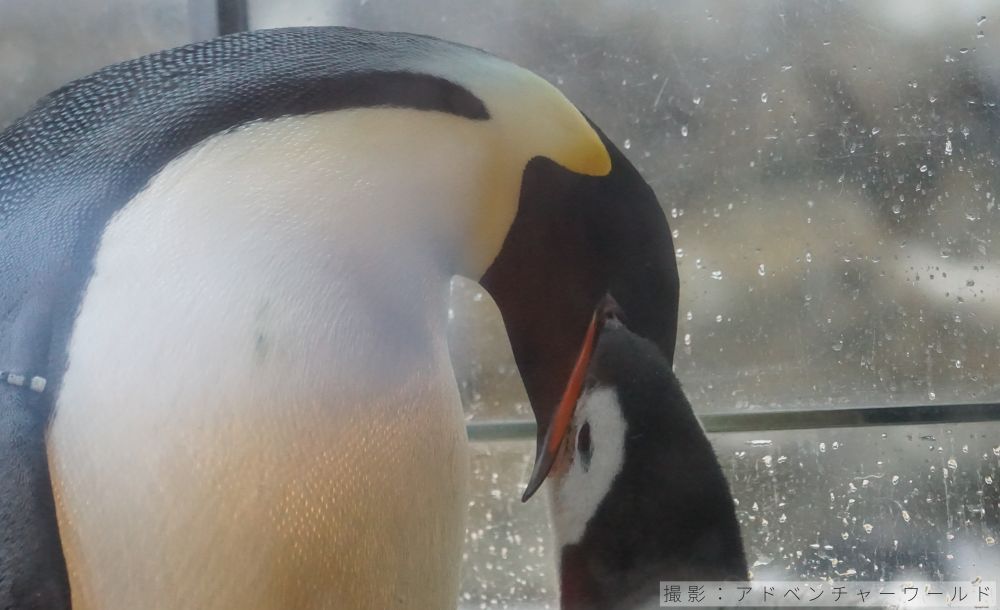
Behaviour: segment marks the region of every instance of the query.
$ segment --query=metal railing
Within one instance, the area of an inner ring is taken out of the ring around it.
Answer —
[[[876,407],[863,407],[799,410],[747,411],[704,414],[698,417],[708,433],[816,429],[881,426],[989,422],[1000,422],[1000,403],[976,403],[972,404],[955,404]],[[536,435],[535,422],[528,420],[505,420],[501,421],[470,422],[466,427],[471,441],[521,440],[534,440]]]
[[[249,30],[249,14],[246,0],[217,0],[216,6],[217,8],[218,30],[219,35],[229,34]]]

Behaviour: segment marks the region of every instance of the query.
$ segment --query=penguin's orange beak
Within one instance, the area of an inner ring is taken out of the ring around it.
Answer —
[[[522,496],[522,503],[530,499],[542,484],[550,471],[569,430],[577,404],[582,394],[589,366],[600,334],[606,320],[615,316],[619,308],[610,295],[606,295],[598,305],[593,313],[577,358],[559,404],[549,424],[546,434],[537,451],[534,467],[527,486]]]

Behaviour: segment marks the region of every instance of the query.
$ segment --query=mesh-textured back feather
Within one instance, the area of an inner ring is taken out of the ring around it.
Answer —
[[[458,53],[482,53],[473,49],[418,35],[361,31],[347,28],[295,28],[243,33],[165,51],[109,67],[58,90],[41,100],[27,115],[0,134],[0,367],[23,367],[46,352],[58,359],[102,229],[112,215],[130,200],[166,164],[207,137],[253,121],[352,107],[400,106],[451,113],[477,120],[489,118],[483,102],[456,83],[420,72],[420,68]],[[15,319],[25,300],[34,294],[46,305],[55,333],[51,351],[34,339],[48,334]],[[26,343],[35,345],[40,353],[13,358],[11,352],[22,352]]]

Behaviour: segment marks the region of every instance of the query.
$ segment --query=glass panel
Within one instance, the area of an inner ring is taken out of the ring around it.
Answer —
[[[982,425],[920,426],[712,435],[712,440],[738,502],[737,512],[747,545],[748,561],[756,579],[786,580],[820,578],[868,580],[965,580],[1000,572],[1000,554],[996,545],[1000,534],[1000,423]]]
[[[521,503],[520,494],[531,468],[534,452],[534,441],[504,441],[485,443],[474,443],[472,465],[473,480],[463,565],[463,576],[460,609],[500,608],[535,610],[558,608],[558,589],[546,494],[539,494],[529,503]]]
[[[29,2],[0,2],[0,95],[0,128],[27,111],[37,99],[71,80],[84,76],[106,65],[163,49],[214,36],[216,29],[215,2],[193,2],[189,0],[75,0],[71,4],[58,0],[33,0]]]
[[[994,579],[1000,568],[1000,424],[896,427],[710,435],[732,489],[752,574],[757,580],[953,580]],[[557,608],[555,584],[557,550],[551,544],[545,492],[523,505],[518,500],[535,449],[532,441],[475,443],[473,506],[467,538],[462,599],[465,608]]]
[[[463,278],[455,278],[452,282],[452,296],[449,314],[449,346],[461,396],[470,420],[506,419],[510,418],[532,420],[532,414],[529,401],[515,365],[503,323],[495,303],[477,283]]]
[[[606,2],[429,0],[403,8],[392,0],[346,2],[313,0],[282,5],[252,0],[254,26],[327,23],[427,33],[489,49],[533,69],[561,87],[624,148],[656,190],[675,230],[681,273],[681,323],[677,369],[698,409],[820,407],[843,403],[872,405],[1000,400],[998,281],[992,234],[1000,225],[995,204],[1000,80],[1000,18],[995,2],[787,2],[775,0],[738,4],[698,0]],[[491,330],[482,347],[455,352],[474,414],[524,414],[508,390],[512,368],[503,335]],[[492,309],[464,301],[455,304],[456,319],[469,315],[493,330]]]

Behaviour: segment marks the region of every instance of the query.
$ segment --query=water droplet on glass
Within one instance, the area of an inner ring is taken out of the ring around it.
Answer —
[[[843,532],[841,535],[842,540],[846,540],[845,541],[849,539],[849,533],[847,532]]]
[[[703,99],[699,96],[695,96],[692,101],[696,105],[700,105],[702,100]]]
[[[793,66],[791,64],[781,65],[781,70],[782,72],[786,72],[792,69]]]
[[[936,400],[936,393],[932,391],[928,391],[927,396],[928,400]]]
[[[960,369],[962,368],[962,364],[961,360],[956,360],[955,363],[955,367],[956,369]]]
[[[711,278],[717,280],[721,280],[723,276],[721,270],[716,270],[711,273]]]
[[[881,132],[879,127],[874,127],[872,128],[871,128],[870,132],[872,135],[876,135]]]
[[[893,214],[897,215],[901,213],[901,204],[897,203],[896,203],[892,205],[891,209]]]
[[[952,155],[953,151],[953,147],[952,143],[950,139],[948,139],[947,141],[946,139],[945,147],[944,151],[946,155]]]
[[[811,252],[808,252],[808,250],[805,254],[805,261],[808,262],[812,262],[813,258]]]
[[[892,485],[897,485],[900,479],[898,475],[894,475],[891,480]]]
[[[957,469],[958,463],[957,465],[957,460],[953,457],[948,459],[947,464],[948,467],[953,470]]]
[[[910,515],[907,510],[903,510],[901,514],[904,521],[905,522],[909,523],[911,519]]]
[[[963,126],[961,130],[962,135],[967,138],[970,134],[970,130],[967,126]]]
[[[829,40],[824,40],[822,43],[823,46],[829,46],[831,45],[831,41]]]
[[[977,20],[976,24],[977,26],[981,26],[986,22],[987,18],[986,16],[982,16]]]
[[[969,52],[970,50],[971,49],[967,48],[964,47],[959,49],[960,54],[965,54]]]
[[[753,567],[767,566],[769,564],[773,561],[773,558],[765,555],[761,555],[754,561]]]
[[[787,520],[787,516],[783,513],[782,513],[779,518],[779,523],[785,523]]]
[[[832,347],[833,351],[838,352],[840,352],[843,348],[843,343],[842,341],[838,341],[838,342],[833,344]]]
[[[687,137],[688,135],[688,127],[685,125],[681,127],[681,133],[682,137]]]
[[[693,318],[693,312],[691,311],[687,311],[686,316],[685,316],[688,321],[691,321]]]
[[[919,167],[919,171],[922,173],[926,173],[928,169],[927,165],[922,165]]]
[[[476,292],[473,297],[473,301],[476,302],[480,302],[483,300],[484,296],[482,292]]]
[[[630,139],[626,139],[623,144],[624,148],[627,150],[631,148],[631,141]]]
[[[676,251],[676,258],[683,258],[684,254],[683,248],[677,248]]]
[[[984,31],[980,30],[977,34],[976,37],[977,39],[981,39],[985,37],[985,35]]]
[[[761,94],[760,98],[762,103],[766,103],[768,98],[768,96],[766,92],[765,92]]]
[[[766,272],[765,266],[762,262],[758,267],[758,268],[757,272],[759,276],[765,276]]]
[[[819,442],[819,450],[821,453],[825,453],[826,451],[826,446],[825,442],[821,442],[820,444]]]
[[[691,344],[691,335],[688,333],[684,335],[684,345],[686,346],[690,346]]]
[[[715,317],[715,320],[717,323],[721,323],[722,321],[722,316],[723,315],[719,314]]]
[[[870,523],[866,523],[862,525],[864,530],[865,530],[866,534],[871,534],[874,528],[873,527]]]

